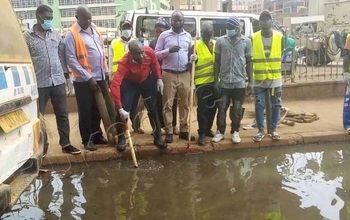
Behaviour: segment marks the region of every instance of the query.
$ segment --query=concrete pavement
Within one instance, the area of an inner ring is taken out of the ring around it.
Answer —
[[[278,147],[297,145],[301,145],[316,144],[326,142],[345,142],[350,140],[350,135],[347,134],[342,127],[342,114],[343,98],[338,96],[334,98],[311,100],[293,101],[283,100],[283,106],[288,108],[293,111],[302,111],[310,113],[315,113],[319,116],[319,120],[309,123],[297,123],[293,126],[288,126],[281,123],[278,127],[278,131],[281,136],[280,141],[272,141],[267,135],[262,141],[257,143],[252,140],[252,137],[258,130],[241,130],[240,135],[243,141],[239,144],[231,143],[230,124],[229,118],[227,115],[227,127],[224,140],[218,143],[212,143],[209,137],[207,140],[208,144],[204,147],[198,146],[196,142],[188,142],[183,140],[179,140],[178,136],[174,136],[174,143],[170,144],[167,150],[160,150],[153,145],[153,139],[151,135],[151,129],[147,117],[142,123],[142,127],[146,132],[146,134],[132,134],[134,145],[136,149],[136,154],[139,159],[149,156],[168,154],[196,153],[221,150],[229,150],[255,148]],[[129,146],[125,152],[119,153],[114,146],[100,146],[98,150],[93,152],[85,150],[81,142],[79,131],[77,113],[73,112],[69,116],[71,127],[71,141],[74,146],[82,150],[82,154],[75,156],[62,153],[60,146],[58,144],[58,135],[54,115],[49,113],[45,117],[49,130],[49,150],[42,164],[57,164],[77,162],[81,162],[98,161],[119,158],[131,158]],[[253,121],[254,109],[253,103],[245,103],[246,112],[242,121],[242,126],[252,122]],[[196,120],[196,112],[194,108],[192,112],[192,121],[193,135],[198,137],[197,132],[198,124]],[[214,121],[213,131],[216,131],[216,126]]]

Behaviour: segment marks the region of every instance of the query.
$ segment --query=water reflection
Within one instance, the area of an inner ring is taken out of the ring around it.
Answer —
[[[133,169],[131,161],[111,161],[95,164],[81,164],[64,169],[58,166],[48,175],[36,180],[23,195],[11,212],[3,215],[1,219],[115,219],[121,220],[138,219],[198,219],[202,220],[223,219],[255,220],[264,219],[280,220],[289,219],[349,219],[350,215],[349,194],[349,153],[345,150],[350,146],[335,145],[322,147],[316,147],[260,150],[246,151],[232,151],[194,155],[165,156],[140,160],[140,169]]]

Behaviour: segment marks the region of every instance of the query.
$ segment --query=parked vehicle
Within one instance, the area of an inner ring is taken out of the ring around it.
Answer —
[[[10,1],[2,1],[0,9],[0,14],[7,18],[0,21],[0,27],[2,31],[0,34],[0,40],[1,44],[0,51],[0,147],[0,216],[8,208],[15,203],[20,195],[38,174],[43,151],[43,145],[41,139],[40,121],[38,115],[37,106],[38,92],[35,73],[32,64],[30,55],[19,24],[14,11],[12,8]]]

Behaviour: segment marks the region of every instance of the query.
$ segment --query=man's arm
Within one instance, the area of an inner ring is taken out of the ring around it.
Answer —
[[[71,32],[68,32],[65,38],[65,53],[66,61],[69,67],[76,72],[79,73],[80,77],[87,81],[93,76],[87,72],[80,64],[77,59],[75,45],[75,41],[73,36]]]
[[[246,40],[245,56],[246,60],[246,71],[248,79],[249,84],[253,85],[252,84],[252,80],[253,66],[252,55],[253,57],[252,45],[251,41],[248,37]]]
[[[65,56],[65,47],[63,37],[62,39],[59,35],[60,40],[58,48],[58,53],[62,68],[66,79],[69,79],[69,72],[66,61]]]
[[[118,65],[118,69],[114,75],[114,76],[112,79],[111,85],[110,86],[110,90],[111,96],[114,102],[116,107],[118,110],[122,108],[121,95],[120,90],[121,92],[121,83],[125,75],[129,71],[124,65],[120,64]]]
[[[157,77],[155,78],[160,79],[162,78],[161,74],[161,70],[159,62],[157,57],[152,49],[150,48],[149,52],[151,55],[151,67],[152,73]]]
[[[217,42],[216,41],[215,51],[215,55],[214,72],[214,77],[215,83],[218,83],[219,79],[220,68],[221,64],[221,44],[219,40],[219,38]]]
[[[166,46],[164,45],[165,39],[165,35],[164,33],[163,35],[164,31],[159,37],[157,41],[155,49],[155,53],[159,60],[161,60],[166,57],[170,54],[170,52],[169,48],[163,48]]]

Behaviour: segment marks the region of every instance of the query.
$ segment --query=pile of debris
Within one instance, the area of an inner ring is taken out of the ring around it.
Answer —
[[[290,126],[294,126],[296,122],[297,123],[310,123],[315,121],[319,119],[319,118],[316,113],[309,113],[302,111],[292,111],[287,108],[282,108],[281,111],[281,116],[279,120],[280,123]]]

